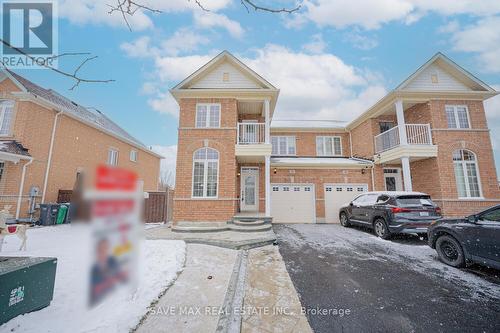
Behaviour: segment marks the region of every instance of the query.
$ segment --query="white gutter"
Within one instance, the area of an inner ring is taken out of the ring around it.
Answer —
[[[28,162],[23,165],[21,180],[20,184],[18,197],[17,204],[16,213],[15,218],[18,219],[19,217],[22,199],[22,194],[24,186],[25,176],[27,167],[34,161],[33,158],[30,158]]]
[[[54,143],[57,124],[58,119],[59,115],[63,113],[63,111],[58,111],[55,116],[52,131],[50,144],[48,157],[45,175],[44,181],[43,188],[41,203],[45,203],[46,189],[47,187],[49,174],[51,163],[53,148]]]

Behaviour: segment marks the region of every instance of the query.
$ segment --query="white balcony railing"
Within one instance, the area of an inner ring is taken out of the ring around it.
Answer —
[[[265,143],[265,138],[266,134],[265,123],[238,123],[237,132],[237,144],[258,144]]]
[[[432,145],[432,139],[430,125],[428,124],[406,124],[406,131],[407,141],[406,139],[408,145]],[[375,145],[375,153],[380,153],[396,147],[400,145],[401,143],[399,132],[399,126],[395,126],[389,130],[374,137]]]

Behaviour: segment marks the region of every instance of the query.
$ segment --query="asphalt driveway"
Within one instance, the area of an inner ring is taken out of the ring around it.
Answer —
[[[460,331],[475,332],[500,332],[500,271],[478,268],[460,270],[445,265],[438,261],[435,251],[426,245],[426,241],[415,236],[402,236],[386,242],[374,236],[368,230],[353,228],[344,228],[338,225],[302,225],[275,225],[274,229],[278,237],[280,251],[312,328],[316,332],[452,332]]]

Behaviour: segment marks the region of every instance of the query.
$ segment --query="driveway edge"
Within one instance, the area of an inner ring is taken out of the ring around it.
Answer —
[[[248,255],[248,250],[241,250],[239,253],[235,263],[222,308],[223,312],[219,319],[216,331],[217,333],[236,332],[240,332],[242,319],[241,312],[237,310],[242,308],[245,294],[246,275]]]

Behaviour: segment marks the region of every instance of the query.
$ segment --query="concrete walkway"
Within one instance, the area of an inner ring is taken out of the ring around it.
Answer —
[[[244,308],[246,312],[242,319],[242,327],[241,332],[245,333],[256,332],[290,333],[295,332],[306,333],[312,331],[305,316],[301,312],[301,305],[296,291],[287,271],[283,260],[276,246],[267,246],[249,251],[244,302]]]
[[[146,239],[160,239],[183,240],[187,243],[193,243],[217,246],[232,249],[249,249],[271,244],[276,241],[276,235],[272,230],[261,232],[249,232],[227,231],[203,232],[174,232],[166,225],[156,227],[145,230],[145,235]]]
[[[187,251],[186,266],[175,282],[152,308],[144,321],[139,326],[136,332],[208,332],[212,333],[216,331],[219,318],[219,310],[223,305],[238,251],[210,246],[194,244],[187,244]]]

